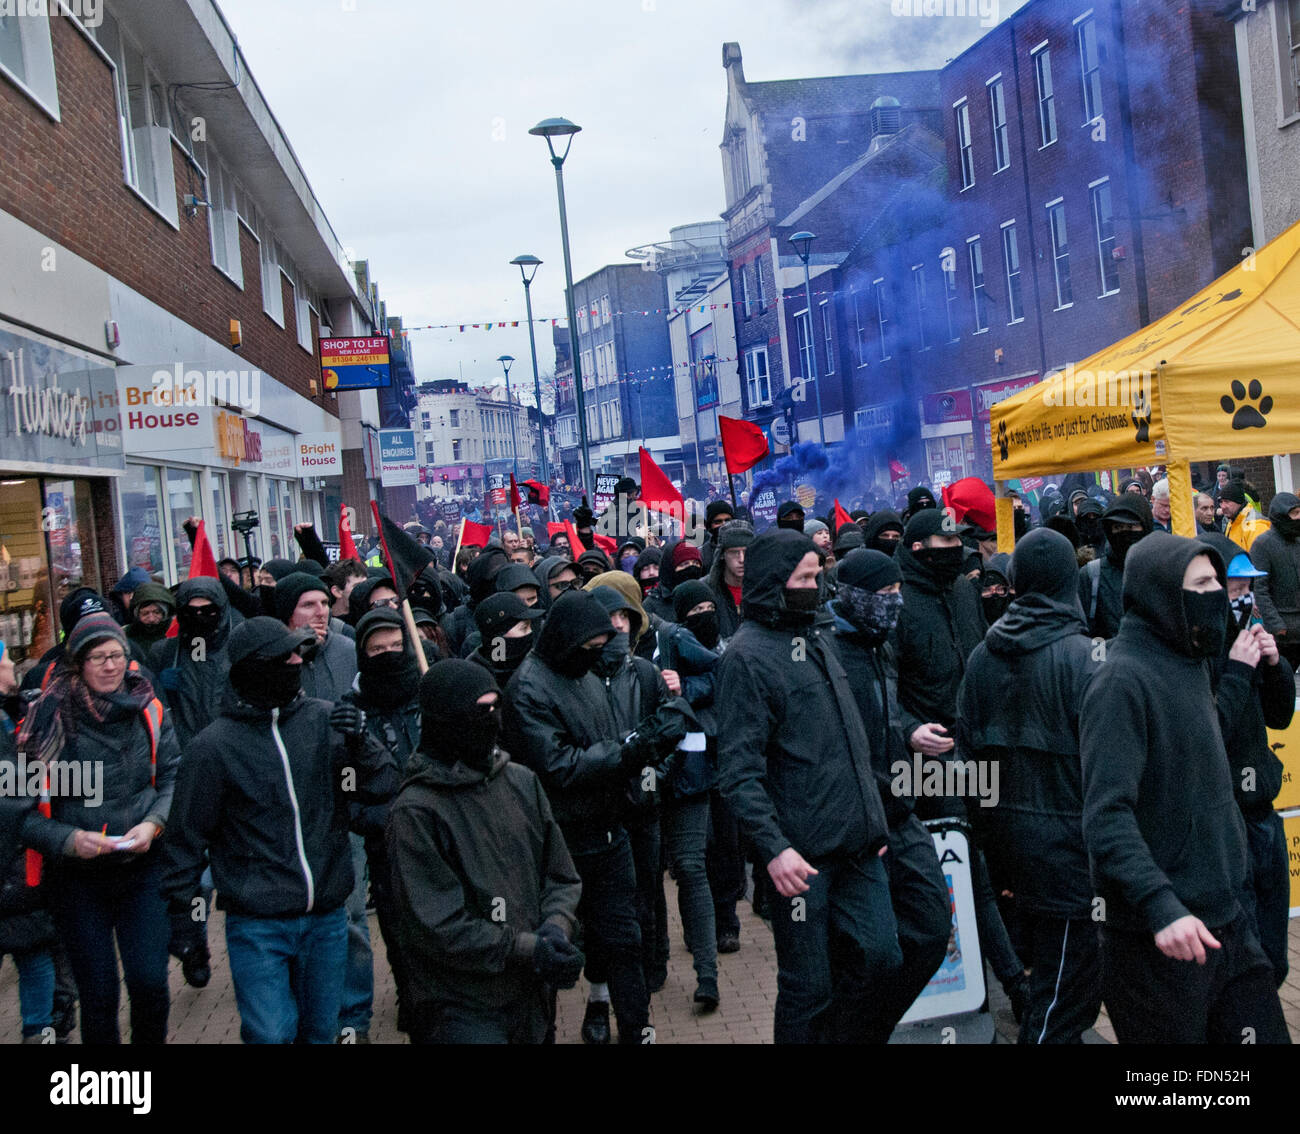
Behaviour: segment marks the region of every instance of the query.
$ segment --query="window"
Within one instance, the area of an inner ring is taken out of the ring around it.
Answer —
[[[974,185],[974,171],[970,124],[969,105],[964,98],[954,107],[956,134],[959,152],[962,190],[969,188]]]
[[[745,373],[748,402],[751,408],[771,404],[771,396],[767,350],[763,348],[755,348],[745,353]]]
[[[807,380],[812,378],[814,361],[812,357],[812,331],[809,311],[805,310],[795,314],[797,346],[801,364],[801,377]]]
[[[584,305],[577,308],[577,316],[579,334],[586,333],[587,329],[588,310]]]
[[[1054,275],[1056,288],[1057,310],[1072,305],[1072,293],[1070,273],[1068,239],[1063,201],[1058,200],[1049,204],[1047,208],[1050,234],[1054,263]]]
[[[1282,104],[1282,115],[1284,119],[1300,114],[1300,0],[1287,0],[1286,4],[1279,3],[1274,6],[1277,13],[1277,39],[1282,53],[1279,62],[1279,75],[1281,82]]]
[[[122,526],[127,554],[126,561],[129,566],[139,566],[151,572],[164,572],[166,568],[163,558],[162,537],[162,508],[159,484],[159,469],[155,466],[128,463],[117,486],[121,504]]]
[[[767,306],[763,280],[763,258],[760,254],[754,261],[756,301],[758,313],[763,313]]]
[[[742,298],[742,304],[743,318],[747,320],[751,318],[753,313],[748,272],[743,263],[740,267],[740,287]]]
[[[918,351],[928,350],[927,335],[926,287],[923,264],[918,264],[913,266],[911,270],[912,286],[916,311]]]
[[[297,337],[298,345],[309,353],[314,354],[314,343],[311,327],[311,316],[313,311],[319,312],[320,303],[312,289],[300,275],[295,292],[295,302]]]
[[[50,31],[50,18],[34,14],[24,14],[23,5],[5,5],[6,14],[0,15],[0,69],[55,119],[60,119]]]
[[[1045,46],[1034,55],[1037,90],[1038,113],[1040,130],[1040,145],[1044,147],[1055,142],[1057,138],[1057,129],[1053,89],[1050,51]]]
[[[184,520],[191,516],[202,517],[202,498],[198,474],[192,471],[168,467],[165,471],[166,477],[169,528],[175,569],[178,577],[188,576],[193,550],[188,536],[182,527]]]
[[[1095,18],[1090,14],[1078,20],[1076,31],[1080,60],[1083,100],[1085,112],[1085,125],[1092,123],[1103,114],[1100,72],[1100,63]]]
[[[995,163],[995,172],[1009,168],[1009,138],[1003,82],[1000,76],[990,80],[988,88]]]
[[[889,318],[887,306],[888,299],[886,286],[882,277],[873,281],[873,289],[876,308],[880,355],[881,362],[890,358],[888,347],[888,326]]]
[[[213,264],[242,288],[243,284],[239,239],[235,181],[214,153],[208,154],[208,184],[207,189],[209,222]]]
[[[1024,314],[1021,285],[1017,235],[1015,222],[1008,222],[1002,225],[1002,238],[1007,287],[1008,307],[1008,323],[1020,322]]]
[[[1119,290],[1119,270],[1114,254],[1115,244],[1115,233],[1111,189],[1107,178],[1089,187],[1099,259],[1100,280],[1102,287],[1101,295],[1113,294]]]
[[[452,408],[449,412],[449,423],[452,428],[460,428],[460,410]]]
[[[148,65],[142,53],[125,35],[112,15],[105,11],[102,24],[96,34],[97,42],[114,61],[119,124],[126,182],[158,209],[175,226],[179,227],[171,148],[170,121],[167,110],[164,86]]]
[[[612,320],[609,294],[607,294],[601,298],[600,304],[601,318],[602,324],[607,324]]]
[[[617,397],[610,403],[611,434],[616,437],[621,435],[623,431],[623,425],[621,413],[621,402]]]
[[[733,135],[729,148],[729,159],[733,192],[733,199],[738,199],[746,195],[751,187],[749,174],[748,157],[744,131],[737,131]]]
[[[863,294],[855,289],[852,294],[855,325],[855,344],[859,368],[868,366],[868,329],[864,321],[861,299]]]
[[[982,255],[982,240],[978,236],[967,240],[974,318],[974,333],[978,334],[987,331],[988,325],[984,270]]]
[[[823,301],[820,305],[822,325],[827,363],[825,374],[833,374],[835,369],[834,360],[833,331],[833,319],[829,302]]]
[[[283,295],[280,280],[280,268],[277,256],[278,245],[269,229],[263,226],[259,251],[264,312],[280,326],[284,327]]]
[[[941,261],[941,272],[944,283],[945,307],[948,331],[948,342],[958,342],[960,337],[957,313],[958,292],[956,278],[956,262],[955,253],[947,248]]]

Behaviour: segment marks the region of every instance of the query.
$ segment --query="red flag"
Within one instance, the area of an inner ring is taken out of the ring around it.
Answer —
[[[219,578],[215,558],[210,544],[206,536],[203,519],[197,521],[192,557],[188,578],[206,577]]]
[[[463,518],[461,543],[461,547],[472,546],[486,547],[493,533],[492,526],[476,523]]]
[[[835,526],[837,534],[842,526],[854,523],[851,516],[844,510],[836,497],[834,501],[834,512]]]
[[[518,487],[513,472],[510,475],[510,508],[512,512],[518,512],[521,503],[521,499]]]
[[[680,520],[685,518],[685,504],[682,496],[644,447],[639,447],[641,491],[640,498],[649,510],[673,515]]]
[[[575,562],[580,555],[587,549],[585,544],[582,540],[571,519],[564,521],[565,527],[565,533],[568,538],[571,554]]]
[[[340,559],[354,559],[360,562],[361,558],[355,545],[351,530],[349,519],[349,511],[346,505],[342,505],[340,516]]]
[[[548,522],[546,526],[547,530],[548,540],[552,540],[557,535],[563,535],[568,536],[565,523],[561,522]]]
[[[611,537],[604,536],[593,532],[593,539],[596,545],[607,554],[612,562],[617,551],[617,541]]]
[[[549,506],[549,488],[539,482],[532,480],[527,480],[522,483],[525,488],[529,489],[529,503],[536,504],[544,508]]]
[[[895,481],[909,477],[908,468],[896,459],[891,458],[889,462],[891,481]]]
[[[740,474],[757,464],[769,454],[769,447],[762,429],[751,422],[719,415],[720,437],[729,474]]]

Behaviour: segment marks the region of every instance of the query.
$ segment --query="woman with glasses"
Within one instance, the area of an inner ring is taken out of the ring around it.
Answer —
[[[167,1036],[169,919],[159,888],[159,861],[155,844],[168,820],[180,751],[168,714],[139,667],[129,663],[128,644],[121,627],[106,613],[83,617],[68,635],[64,657],[25,720],[17,745],[30,767],[39,760],[45,772],[40,805],[23,821],[22,841],[43,855],[50,908],[72,965],[82,1005],[82,1043],[119,1044],[119,956],[129,992],[132,1043],[163,1043]]]

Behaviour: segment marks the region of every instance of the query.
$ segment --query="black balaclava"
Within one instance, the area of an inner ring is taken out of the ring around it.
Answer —
[[[584,649],[582,644],[599,635],[614,635],[608,612],[591,592],[572,590],[563,594],[555,601],[534,647],[535,654],[551,668],[564,677],[577,680],[590,671],[600,658],[600,651]]]
[[[431,564],[423,569],[410,585],[407,596],[413,608],[424,609],[436,619],[441,613],[444,607],[441,583],[435,566]]]
[[[918,550],[910,551],[911,556],[930,576],[941,587],[949,586],[963,573],[966,556],[970,553],[963,545],[944,547],[923,546]],[[908,520],[902,542],[910,549],[914,542],[923,541],[933,535],[953,533],[945,525],[948,518],[942,510],[926,505]]]
[[[1300,504],[1300,496],[1285,492],[1280,492],[1273,497],[1269,505],[1268,518],[1274,531],[1289,543],[1300,537],[1300,520],[1290,519],[1289,512]]]
[[[359,691],[367,702],[381,709],[391,709],[410,702],[416,693],[421,675],[417,659],[407,636],[402,614],[390,608],[378,608],[362,616],[356,626],[356,655]],[[402,632],[403,649],[399,651],[386,651],[373,657],[368,657],[364,648],[366,639],[378,629],[396,629]]]
[[[176,591],[178,636],[183,644],[198,638],[203,639],[208,647],[219,646],[229,628],[227,616],[228,598],[219,580],[206,577],[197,577],[180,584]],[[194,598],[208,599],[208,605],[197,607],[189,605]]]
[[[1126,621],[1132,615],[1140,616],[1148,630],[1182,654],[1197,658],[1212,657],[1221,652],[1226,640],[1228,609],[1226,594],[1226,572],[1219,550],[1202,540],[1190,540],[1157,530],[1144,537],[1130,552],[1124,571],[1122,595]],[[1207,555],[1216,572],[1222,589],[1201,594],[1185,590],[1181,585],[1187,566],[1198,555]]]
[[[252,654],[232,664],[229,673],[230,684],[242,699],[254,707],[265,709],[282,708],[294,700],[300,693],[303,668],[302,664],[289,664],[289,654],[280,653],[272,656],[265,654]]]
[[[658,548],[648,548],[638,556],[632,572],[640,587],[644,598],[658,586],[658,577],[648,580],[641,580],[641,572],[645,566],[652,564],[661,569],[662,551]]]
[[[865,547],[892,557],[899,546],[904,525],[897,513],[886,509],[876,513],[869,518],[864,527]],[[892,540],[880,539],[880,533],[887,530],[899,532],[899,539]]]
[[[1134,545],[1152,532],[1154,525],[1149,504],[1142,494],[1124,493],[1108,506],[1103,514],[1102,523],[1107,539],[1107,554],[1115,566],[1122,567]],[[1139,532],[1113,531],[1113,522],[1138,523],[1143,529]]]
[[[777,629],[800,629],[811,625],[815,618],[818,588],[791,591],[786,585],[790,576],[808,553],[817,553],[817,547],[809,537],[788,529],[769,529],[749,546],[746,556],[746,569],[742,587],[742,611],[744,616]]]
[[[473,770],[486,773],[492,768],[500,726],[501,703],[499,686],[489,671],[480,665],[462,659],[447,659],[434,664],[419,682],[418,693],[422,717],[420,748],[434,759],[450,766],[458,760]],[[495,705],[479,705],[477,699],[487,693],[499,694]]]
[[[704,582],[694,580],[685,582],[674,589],[673,596],[674,612],[677,622],[691,632],[702,645],[711,650],[716,648],[720,633],[720,622],[716,607],[716,595]],[[688,613],[695,607],[705,602],[715,604],[715,610],[694,614]]]
[[[1010,590],[1009,577],[1010,554],[998,553],[990,558],[982,573],[981,588],[1000,583],[1007,585]],[[1009,594],[1003,595],[982,596],[981,599],[987,623],[991,625],[1003,615],[1015,596]]]
[[[901,581],[901,570],[892,557],[883,552],[863,548],[852,551],[840,562],[837,574],[837,609],[839,614],[867,639],[870,645],[878,646],[885,640],[896,624],[904,603],[900,593],[878,594],[880,589]]]

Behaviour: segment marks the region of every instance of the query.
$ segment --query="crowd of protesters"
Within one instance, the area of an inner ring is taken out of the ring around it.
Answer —
[[[815,517],[788,500],[761,534],[746,509],[710,502],[698,538],[609,528],[584,503],[546,540],[544,515],[458,549],[455,525],[411,523],[333,563],[309,524],[296,528],[301,559],[234,562],[169,589],[135,568],[107,595],[77,589],[61,602],[62,642],[20,675],[0,642],[0,774],[12,788],[34,767],[40,790],[0,794],[0,952],[15,959],[24,1042],[66,1041],[79,1021],[83,1043],[117,1043],[120,984],[126,982],[133,1043],[166,1041],[169,955],[198,989],[211,980],[208,916],[218,908],[245,1043],[368,1042],[374,997],[373,910],[397,991],[398,1027],[414,1043],[554,1041],[556,992],[582,984],[584,1043],[653,1041],[652,999],[668,980],[670,887],[694,968],[696,1012],[724,1011],[718,957],[744,949],[737,906],[748,899],[776,942],[776,1042],[885,1042],[945,959],[954,933],[953,903],[930,829],[955,826],[968,833],[979,953],[1008,996],[1023,1043],[1079,1043],[1104,1004],[1120,1042],[1289,1042],[1277,991],[1287,972],[1288,861],[1275,801],[1283,774],[1266,732],[1290,724],[1300,652],[1300,497],[1278,492],[1262,515],[1257,492],[1227,466],[1196,498],[1197,540],[1172,536],[1168,484],[1141,470],[1114,494],[1079,476],[1014,505],[1015,552],[998,554],[992,490],[972,477],[941,494],[916,486],[901,509]],[[1001,790],[992,798],[903,787],[898,772],[914,761],[993,767]]]

